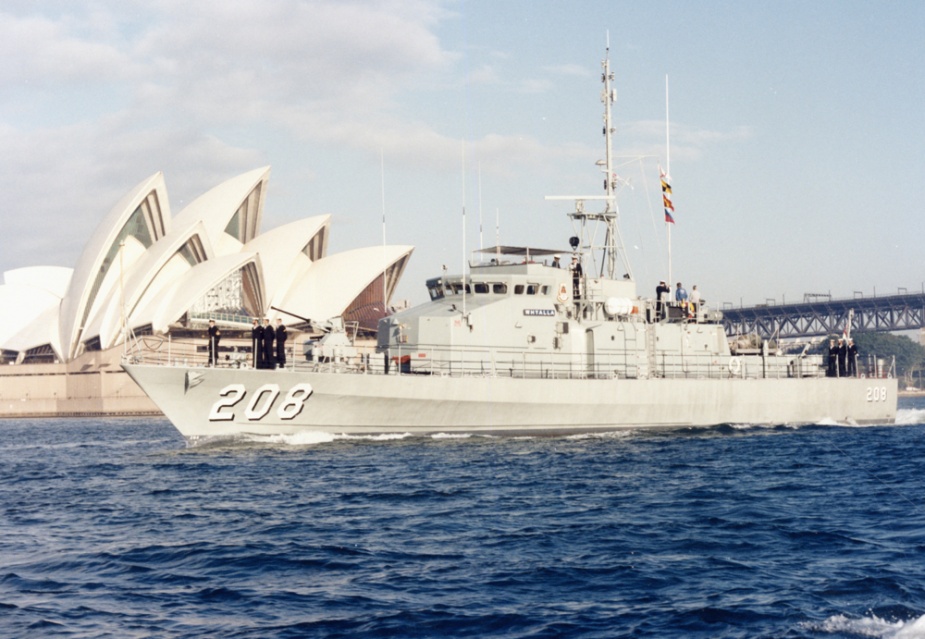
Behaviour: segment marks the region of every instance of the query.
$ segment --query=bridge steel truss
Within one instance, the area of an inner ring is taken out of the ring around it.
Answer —
[[[727,336],[755,333],[764,338],[800,338],[841,334],[845,328],[852,310],[851,332],[876,331],[883,332],[905,330],[925,327],[925,292],[913,294],[900,294],[888,296],[749,307],[723,310],[723,322]]]

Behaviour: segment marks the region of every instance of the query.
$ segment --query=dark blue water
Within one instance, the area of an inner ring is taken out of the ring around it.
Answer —
[[[336,637],[827,637],[925,637],[925,400],[903,400],[897,426],[857,428],[822,426],[765,428],[731,427],[566,438],[410,438],[379,441],[344,439],[311,444],[308,436],[189,448],[165,420],[0,420],[0,637],[216,637],[243,638]]]

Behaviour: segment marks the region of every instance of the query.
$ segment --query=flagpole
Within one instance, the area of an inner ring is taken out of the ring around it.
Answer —
[[[380,148],[380,155],[381,198],[382,220],[382,242],[383,248],[382,252],[383,262],[383,266],[382,279],[383,277],[382,289],[383,317],[388,315],[387,275],[388,270],[386,256],[387,249],[386,238],[386,206],[385,189],[384,166],[384,148]]]
[[[480,161],[478,163],[478,185],[479,207],[479,248],[480,252],[484,248],[483,243],[483,225],[482,202],[481,168]]]
[[[669,92],[668,75],[666,74],[665,82],[666,106],[666,174],[670,182],[670,146],[669,107]],[[668,260],[668,285],[671,286],[672,280],[672,263],[671,240],[671,228],[672,224],[666,222],[667,234]]]
[[[467,264],[466,241],[466,158],[465,150],[466,151],[465,139],[463,139],[461,146],[462,184],[462,251],[463,255],[462,288],[462,317],[466,318],[466,307],[467,297],[466,293],[467,283]]]

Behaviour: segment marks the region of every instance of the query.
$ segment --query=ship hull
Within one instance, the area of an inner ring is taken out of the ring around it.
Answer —
[[[460,377],[428,375],[396,375],[164,366],[124,364],[124,368],[187,439],[259,434],[266,435],[319,431],[335,434],[460,433],[551,435],[624,429],[745,424],[794,424],[817,423],[882,424],[895,422],[897,387],[896,379],[863,378],[705,379],[527,379],[504,377]]]

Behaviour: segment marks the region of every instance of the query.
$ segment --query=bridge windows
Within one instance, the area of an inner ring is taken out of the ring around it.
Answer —
[[[473,282],[474,293],[479,294],[487,294],[506,295],[508,292],[508,286],[506,283],[498,282]]]
[[[550,287],[547,285],[541,285],[537,283],[530,283],[526,284],[518,284],[514,286],[514,291],[515,295],[540,295],[545,296],[549,294]]]

